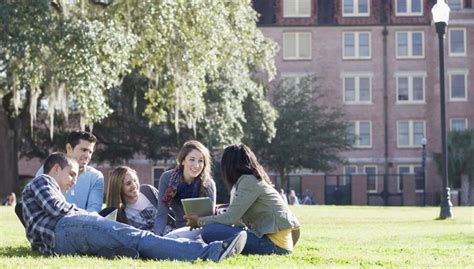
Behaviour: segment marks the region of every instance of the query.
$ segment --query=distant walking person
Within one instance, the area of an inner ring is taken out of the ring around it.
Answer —
[[[288,201],[290,205],[298,205],[300,204],[297,196],[294,190],[291,190],[288,196]]]
[[[219,261],[239,254],[245,245],[247,235],[243,232],[225,240],[208,244],[196,241],[171,239],[158,236],[151,232],[137,229],[129,225],[110,220],[100,216],[94,212],[88,212],[65,200],[63,193],[69,190],[74,184],[79,170],[77,161],[63,153],[53,153],[46,160],[44,164],[45,173],[35,178],[26,185],[22,193],[23,207],[23,215],[26,226],[26,236],[33,250],[38,251],[45,255],[95,255],[108,258],[113,258],[122,256],[135,258],[140,257],[148,259],[163,259],[187,261],[194,261],[198,259]]]

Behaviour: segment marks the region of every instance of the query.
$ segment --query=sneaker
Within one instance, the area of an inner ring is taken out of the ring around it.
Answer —
[[[100,249],[96,256],[107,259],[124,258],[124,257],[134,259],[138,259],[139,255],[138,251],[132,248],[126,247],[120,247],[116,248],[104,248]]]
[[[247,239],[247,233],[244,231],[239,232],[236,236],[230,238],[223,241],[222,240],[223,245],[223,249],[221,254],[219,257],[218,262],[219,262],[227,258],[230,258],[235,256],[241,253],[245,246]]]

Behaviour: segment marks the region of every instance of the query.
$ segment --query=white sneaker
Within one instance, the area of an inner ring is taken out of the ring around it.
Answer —
[[[223,241],[222,240],[223,245],[223,249],[218,261],[219,262],[227,258],[230,258],[235,256],[241,253],[245,246],[247,239],[247,234],[245,231],[241,231],[235,236],[230,238]]]

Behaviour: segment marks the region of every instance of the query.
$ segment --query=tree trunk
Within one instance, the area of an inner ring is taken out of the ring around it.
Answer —
[[[0,197],[4,197],[12,192],[19,194],[18,167],[18,150],[15,137],[16,134],[14,129],[11,128],[11,124],[9,121],[9,117],[7,113],[4,109],[3,105],[0,104],[0,176]]]
[[[470,197],[470,187],[469,176],[465,174],[461,175],[461,200],[460,202],[461,206],[469,206],[470,202],[469,195]]]
[[[288,189],[287,182],[287,178],[285,168],[280,168],[279,171],[280,181],[281,185],[280,186],[276,186],[278,190],[278,188],[280,188],[284,189],[287,194],[290,190]]]

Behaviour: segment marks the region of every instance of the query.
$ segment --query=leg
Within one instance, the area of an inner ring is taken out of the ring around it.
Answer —
[[[276,245],[265,235],[261,238],[258,237],[252,232],[246,228],[234,227],[228,225],[220,224],[208,224],[203,227],[201,234],[203,241],[207,243],[224,239],[233,236],[238,233],[242,231],[246,231],[247,235],[247,241],[242,253],[246,255],[249,254],[257,254],[261,255],[276,254],[282,255],[283,254],[289,254],[289,251],[281,248]]]
[[[196,229],[192,230],[191,231],[189,226],[184,226],[186,227],[179,228],[172,231],[163,237],[176,239],[180,238],[189,239],[195,241],[202,241],[201,233],[201,229]]]
[[[160,237],[150,232],[136,229],[132,226],[108,220],[102,217],[93,215],[75,215],[64,217],[58,222],[55,232],[56,241],[55,253],[62,255],[70,254],[68,255],[80,254],[97,255],[102,248],[110,248],[114,249],[124,247],[132,248],[138,251],[141,257],[155,259],[167,259],[174,260],[193,261],[199,258],[204,260],[209,259],[218,262],[223,250],[223,242],[214,242],[208,245],[204,243],[194,241],[171,239]]]
[[[17,216],[21,222],[24,227],[26,227],[23,217],[23,210],[22,212],[23,207],[22,202],[18,202],[15,207],[15,212]]]

